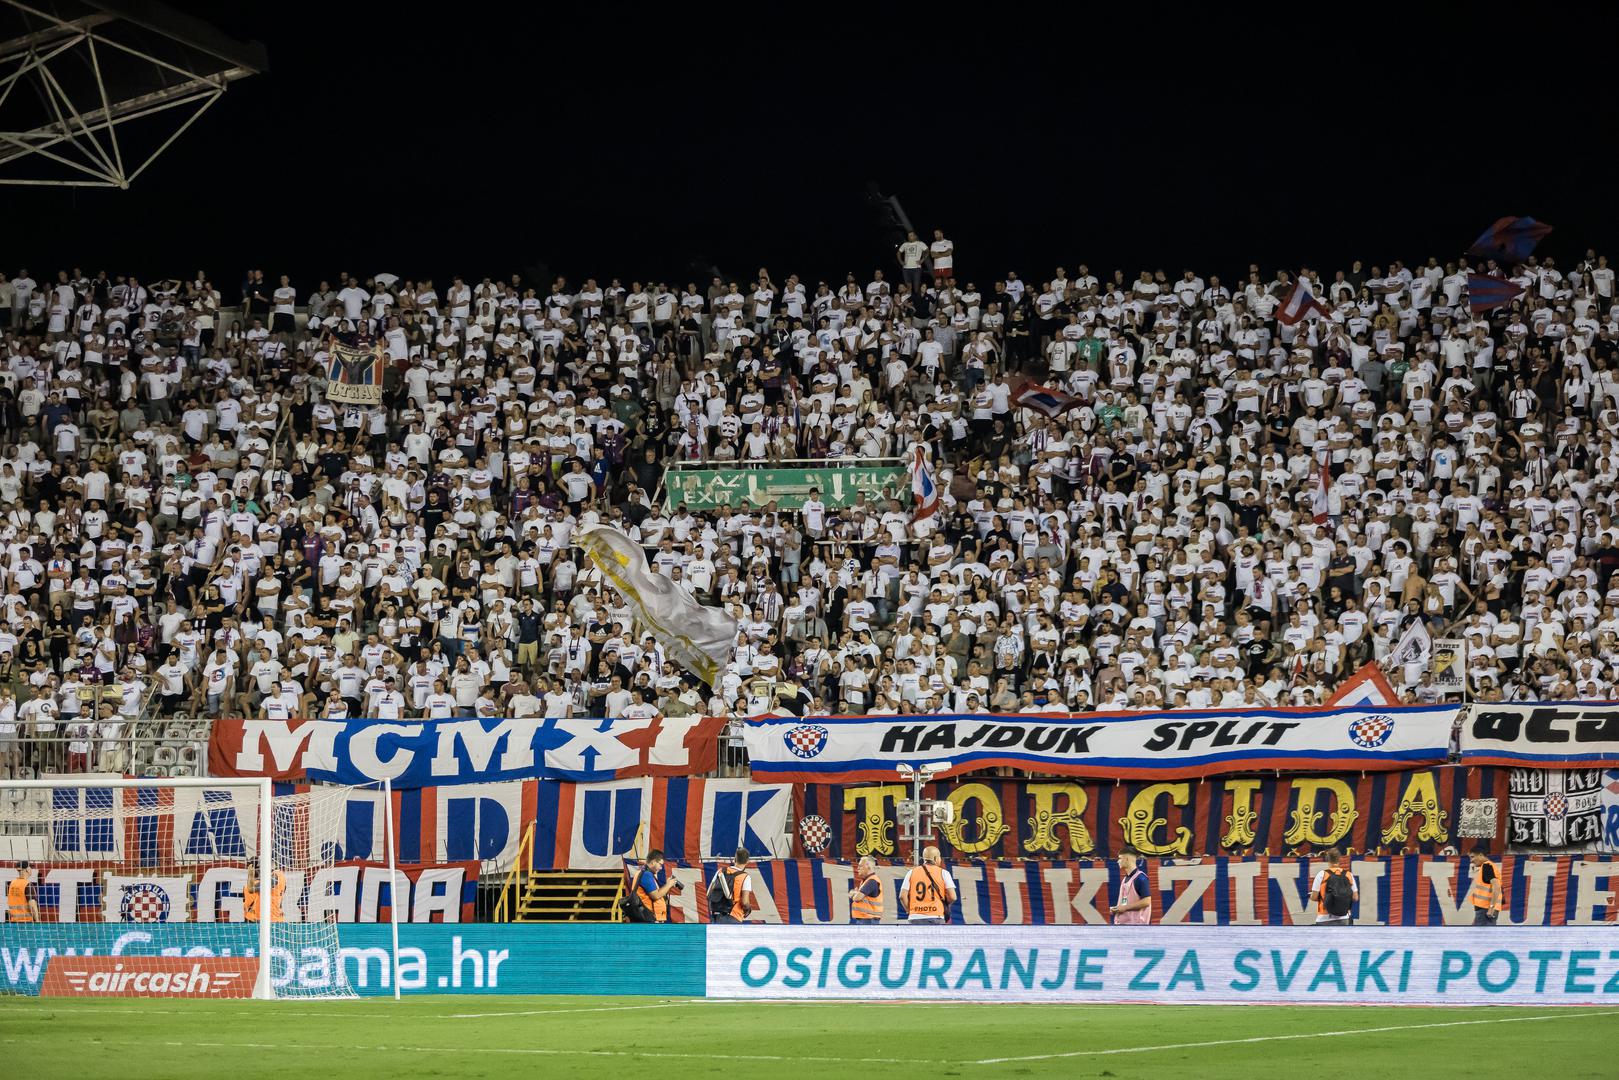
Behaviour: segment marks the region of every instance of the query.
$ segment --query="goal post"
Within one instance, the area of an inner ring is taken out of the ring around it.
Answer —
[[[130,778],[76,774],[0,783],[0,994],[289,998],[354,997],[338,938],[338,910],[353,903],[360,872],[334,867],[345,855],[386,856],[391,909],[397,919],[399,891],[390,792],[373,785],[363,798],[382,802],[383,836],[361,836],[353,853],[344,809],[358,789],[325,784],[277,796],[269,778]],[[397,984],[397,937],[386,960],[389,982]]]

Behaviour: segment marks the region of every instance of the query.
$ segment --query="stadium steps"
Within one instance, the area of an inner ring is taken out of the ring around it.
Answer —
[[[512,914],[512,922],[620,922],[618,902],[624,882],[624,875],[619,872],[548,870],[529,872],[523,880]]]

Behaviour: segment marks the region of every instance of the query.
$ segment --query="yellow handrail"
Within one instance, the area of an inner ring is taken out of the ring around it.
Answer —
[[[614,896],[611,917],[613,922],[625,922],[622,904],[629,878],[628,874],[621,874],[619,884]],[[632,844],[631,854],[634,859],[639,860],[641,841],[645,831],[645,823],[638,825],[636,836]]]
[[[535,825],[532,821],[527,826],[521,839],[512,865],[505,878],[494,914],[494,922],[510,922],[510,905],[520,868],[527,868],[532,860],[532,850]]]

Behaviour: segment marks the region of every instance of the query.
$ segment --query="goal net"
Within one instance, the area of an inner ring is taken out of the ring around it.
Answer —
[[[329,785],[271,798],[268,820],[259,812],[272,787],[263,780],[94,778],[81,775],[31,781],[0,780],[0,919],[0,994],[138,997],[152,996],[321,998],[354,996],[339,945],[338,911],[345,905],[332,894],[354,886],[350,878],[331,870],[348,840],[342,811],[355,789]]]

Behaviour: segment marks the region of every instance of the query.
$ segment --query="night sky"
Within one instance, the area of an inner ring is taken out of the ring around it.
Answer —
[[[961,12],[907,5],[886,24],[865,5],[788,7],[794,26],[670,7],[651,13],[602,5],[490,15],[484,5],[432,9],[419,23],[372,4],[191,5],[179,5],[269,49],[270,73],[240,82],[128,192],[5,189],[5,270],[26,263],[37,277],[74,265],[157,278],[206,268],[229,300],[248,266],[291,275],[302,292],[340,271],[435,277],[554,273],[688,280],[695,265],[751,277],[760,264],[816,280],[893,264],[864,196],[867,180],[896,197],[925,237],[938,224],[956,242],[958,272],[986,287],[1008,267],[1035,278],[1057,265],[1235,274],[1253,260],[1267,269],[1455,257],[1496,216],[1525,213],[1557,226],[1541,253],[1572,258],[1589,246],[1617,254],[1619,115],[1610,55],[1619,30],[1613,14],[1511,25],[1458,9],[1441,21],[1351,7],[1330,23],[1289,18],[1286,8],[1257,8],[1198,23],[1176,23],[1177,8],[1129,7],[1130,17],[1071,20],[1041,8]]]

